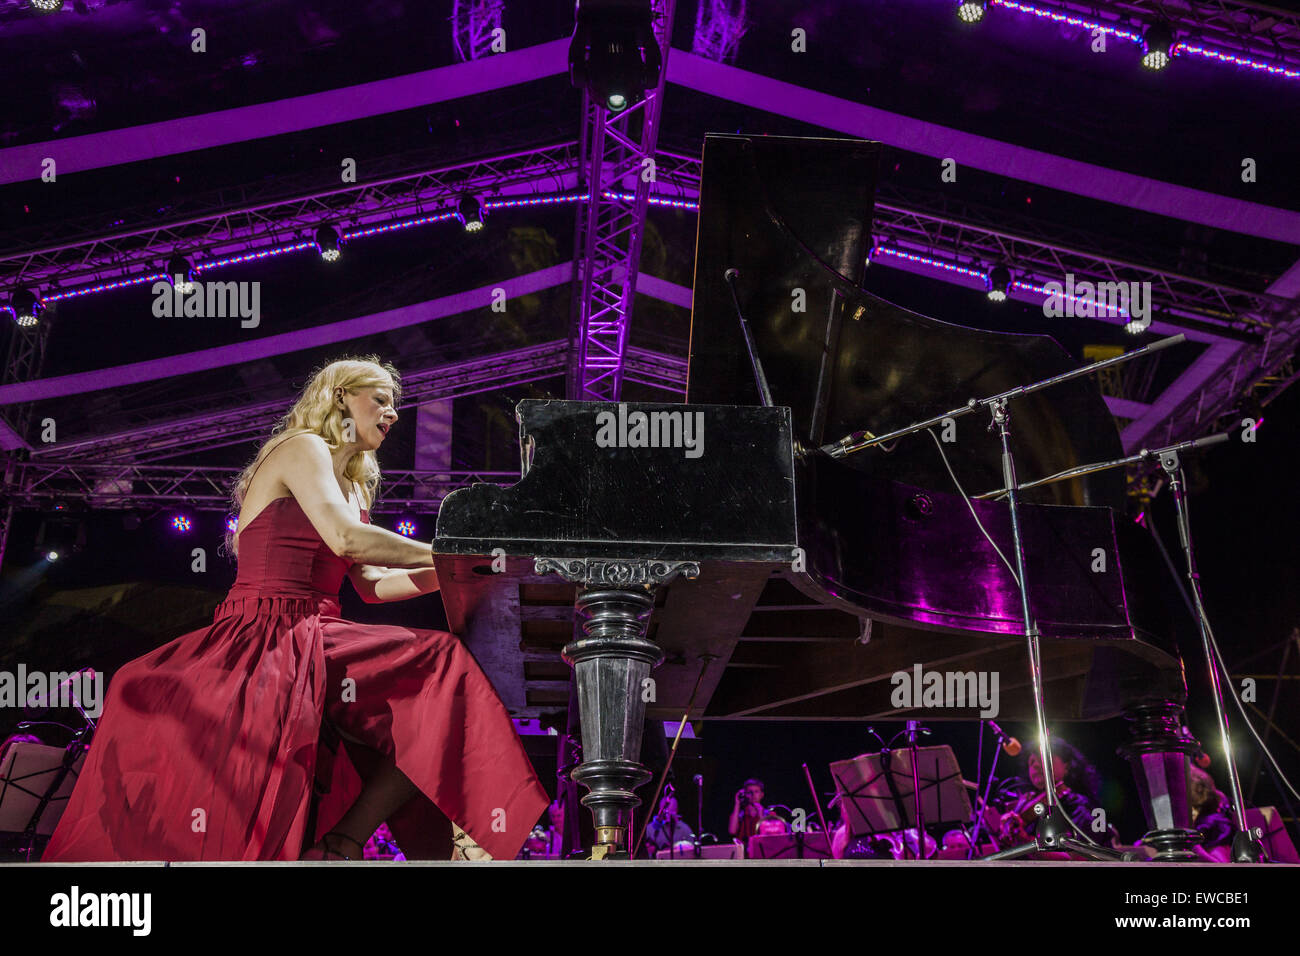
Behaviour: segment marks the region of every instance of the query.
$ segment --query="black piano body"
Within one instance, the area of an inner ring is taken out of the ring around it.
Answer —
[[[519,404],[521,480],[508,488],[478,485],[452,493],[441,506],[434,546],[450,626],[463,636],[513,712],[531,716],[569,703],[569,663],[576,665],[586,759],[578,771],[606,851],[618,845],[621,814],[636,803],[640,717],[724,719],[975,719],[979,702],[923,708],[898,706],[892,676],[916,670],[999,674],[998,719],[1032,718],[1028,663],[1016,582],[971,513],[1006,556],[1012,553],[1006,503],[964,499],[955,491],[949,466],[970,494],[1001,486],[1000,449],[975,416],[964,417],[941,439],[922,434],[838,460],[807,451],[862,428],[881,434],[986,395],[1056,374],[1077,364],[1051,338],[963,328],[911,312],[863,290],[878,144],[774,137],[709,136],[705,146],[687,403],[666,405],[527,401]],[[1058,721],[1133,717],[1132,751],[1145,799],[1153,831],[1178,834],[1187,829],[1185,797],[1173,793],[1197,745],[1181,730],[1186,691],[1177,642],[1195,631],[1148,533],[1123,515],[1123,476],[1105,472],[1027,492],[1023,520],[1031,605],[1041,631],[1047,716]],[[1095,381],[1080,379],[1012,402],[1013,442],[1021,477],[1040,477],[1083,462],[1120,457],[1118,436]],[[702,453],[636,435],[631,421],[675,414],[700,416]],[[775,405],[763,408],[724,272],[738,269],[737,289]]]

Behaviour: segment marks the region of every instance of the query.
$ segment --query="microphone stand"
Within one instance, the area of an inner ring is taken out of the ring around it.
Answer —
[[[701,839],[703,831],[703,778],[701,774],[695,774],[693,778],[697,788],[697,825],[693,839],[694,855],[697,860],[702,858],[702,848]]]
[[[909,744],[912,771],[915,820],[917,839],[916,859],[923,859],[925,855],[923,806],[920,786],[917,737],[920,732],[930,733],[921,728],[918,720],[907,720],[905,731]],[[904,836],[904,851],[906,854],[905,834]]]
[[[984,816],[987,811],[989,798],[996,775],[996,767],[1000,754],[1005,744],[1012,737],[1000,729],[997,725],[992,724],[996,742],[989,774],[984,793],[980,799],[980,804],[976,810],[974,827],[967,859],[972,859],[978,844],[978,837]],[[984,723],[993,721],[987,721],[981,720],[981,748],[982,746],[982,731]]]
[[[1188,509],[1184,494],[1185,479],[1177,450],[1169,449],[1160,455],[1160,465],[1168,477],[1175,505],[1180,542],[1186,559],[1187,573],[1199,631],[1209,670],[1211,692],[1227,769],[1236,829],[1231,849],[1232,861],[1236,863],[1257,863],[1264,858],[1263,846],[1256,833],[1249,829],[1245,819],[1245,809],[1236,760],[1232,750],[1229,725],[1224,703],[1216,652],[1208,618],[1204,607],[1192,541]]]
[[[1040,651],[1041,636],[1030,606],[1029,589],[1020,519],[1020,493],[1010,441],[1010,400],[1181,343],[1186,338],[1181,333],[1110,359],[1103,360],[1027,385],[1017,387],[983,399],[970,399],[966,404],[945,414],[878,436],[859,431],[818,449],[831,457],[837,458],[926,428],[985,407],[991,414],[990,428],[997,431],[1002,449],[1003,476],[1009,507],[1016,578],[1021,600],[1022,622],[1026,639],[1037,730],[1045,784],[1045,804],[1032,842],[989,856],[990,860],[1009,859],[1045,849],[1070,850],[1093,859],[1120,860],[1121,854],[1074,838],[1070,830],[1070,823],[1059,805],[1046,719]]]

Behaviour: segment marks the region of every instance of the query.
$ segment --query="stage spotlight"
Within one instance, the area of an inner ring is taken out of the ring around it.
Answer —
[[[225,527],[227,531],[233,534],[236,530],[238,526],[238,517],[231,515],[226,518],[225,523]]]
[[[192,281],[193,273],[193,268],[188,259],[178,254],[173,256],[168,260],[166,268],[167,279],[183,294],[187,294],[193,291],[195,285]]]
[[[396,532],[404,536],[411,537],[415,535],[416,529],[415,523],[407,518],[398,522],[396,526]]]
[[[481,204],[476,197],[467,195],[461,199],[458,205],[458,216],[464,225],[465,232],[476,232],[482,230],[484,226],[482,208]]]
[[[341,257],[340,240],[340,234],[334,227],[327,224],[321,226],[316,230],[315,237],[316,245],[323,260],[329,262],[337,261]]]
[[[662,64],[661,52],[652,29],[652,14],[650,0],[578,0],[576,22],[569,50],[570,77],[572,85],[586,91],[612,113],[622,112],[644,98],[645,91],[657,85]]]
[[[173,530],[179,533],[188,533],[192,527],[192,523],[189,517],[183,514],[178,514],[173,516],[170,524]]]
[[[1148,28],[1144,36],[1144,54],[1141,61],[1143,66],[1154,71],[1163,70],[1168,64],[1174,39],[1172,27],[1165,21],[1159,21]]]
[[[44,518],[39,527],[35,542],[35,550],[50,562],[82,551],[86,543],[86,524],[74,516],[61,516]]]
[[[63,0],[30,0],[30,4],[33,9],[42,12],[54,12],[63,8]]]
[[[11,296],[11,307],[15,323],[20,327],[29,328],[38,324],[40,312],[44,309],[37,296],[27,288],[17,288]]]
[[[986,0],[964,0],[957,8],[957,17],[965,23],[975,23],[982,20],[986,11]]]
[[[997,264],[989,271],[986,278],[987,297],[992,301],[1001,302],[1006,300],[1012,279],[1011,273],[1008,267],[1002,264]]]

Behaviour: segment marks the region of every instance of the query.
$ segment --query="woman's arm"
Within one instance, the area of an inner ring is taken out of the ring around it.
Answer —
[[[334,476],[332,459],[325,441],[317,435],[305,433],[282,442],[281,480],[291,492],[319,535],[333,553],[358,563],[390,568],[432,569],[433,564],[432,546],[366,523],[354,516]]]
[[[396,569],[364,564],[354,564],[348,573],[349,578],[362,599],[368,603],[379,603],[405,600],[438,590],[439,586],[436,571],[431,568],[416,570]]]

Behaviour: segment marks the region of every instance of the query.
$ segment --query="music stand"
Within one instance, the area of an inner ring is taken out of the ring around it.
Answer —
[[[820,832],[806,832],[802,831],[785,834],[768,834],[750,836],[746,856],[751,859],[828,859],[832,857],[828,834]]]
[[[21,741],[12,743],[0,756],[0,833],[21,834],[21,842],[29,856],[37,838],[51,836],[64,811],[85,758],[86,748],[75,741],[75,757],[73,749]]]
[[[852,839],[901,831],[915,825],[916,811],[913,771],[913,753],[916,757],[916,768],[924,820],[933,825],[956,824],[969,820],[972,812],[958,762],[950,746],[936,746],[887,750],[829,764],[836,785],[837,797],[844,805],[845,822]],[[924,845],[918,836],[918,847]]]

